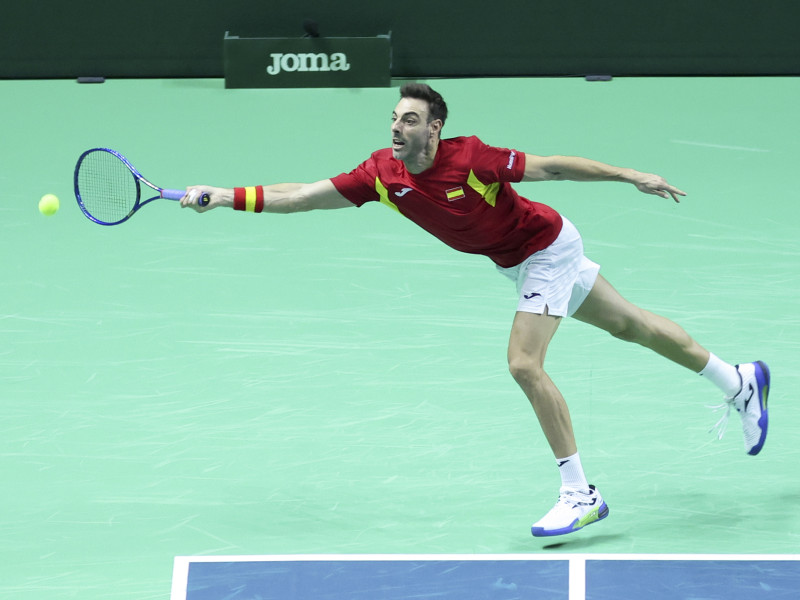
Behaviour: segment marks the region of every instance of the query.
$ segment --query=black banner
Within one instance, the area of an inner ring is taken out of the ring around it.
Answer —
[[[389,36],[362,38],[242,38],[226,34],[224,41],[224,68],[226,88],[286,88],[339,87],[388,87],[391,82],[391,42]]]

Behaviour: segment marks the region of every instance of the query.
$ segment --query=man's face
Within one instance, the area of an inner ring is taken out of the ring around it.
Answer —
[[[426,155],[432,139],[438,135],[440,120],[428,124],[429,114],[428,103],[422,100],[411,98],[402,98],[396,107],[392,115],[391,131],[392,135],[392,148],[394,158],[407,162],[413,162]]]

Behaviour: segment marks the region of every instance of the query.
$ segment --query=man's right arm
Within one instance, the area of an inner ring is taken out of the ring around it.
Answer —
[[[263,212],[276,213],[291,213],[322,209],[331,209],[351,207],[355,205],[337,191],[330,178],[313,183],[306,184],[294,183],[285,183],[263,186],[264,196],[264,203]],[[234,207],[234,190],[230,188],[221,188],[206,186],[190,186],[181,200],[182,207],[190,207],[199,212],[204,212],[220,207]],[[205,206],[199,206],[198,199],[204,194],[209,194],[209,203]]]

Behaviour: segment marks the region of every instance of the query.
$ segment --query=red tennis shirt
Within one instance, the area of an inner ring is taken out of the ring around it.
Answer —
[[[532,202],[518,195],[510,183],[522,181],[525,168],[525,154],[519,151],[489,146],[473,136],[441,140],[432,167],[419,174],[408,173],[403,162],[394,158],[391,149],[379,150],[350,173],[344,173],[332,178],[333,184],[342,195],[358,207],[370,201],[379,201],[397,211],[454,249],[467,253],[485,255],[502,267],[516,266],[532,254],[549,246],[560,233],[562,222],[560,215],[553,209],[543,204]]]

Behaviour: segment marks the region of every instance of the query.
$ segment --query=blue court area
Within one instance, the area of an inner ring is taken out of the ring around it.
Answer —
[[[773,560],[767,557],[750,557],[745,559],[714,557],[706,559],[692,560],[676,558],[672,560],[586,560],[586,600],[619,600],[628,599],[673,600],[792,600],[800,597],[800,563],[796,560]]]
[[[800,588],[800,561],[789,557],[699,556],[684,558],[677,556],[620,558],[581,556],[550,557],[534,556],[472,556],[451,557],[396,556],[392,557],[224,557],[213,559],[177,557],[171,600],[416,600],[420,599],[455,600],[794,600]]]
[[[237,597],[269,600],[273,599],[358,600],[405,600],[413,598],[438,598],[442,600],[460,600],[477,597],[495,600],[509,600],[513,598],[547,598],[567,600],[568,564],[562,560],[531,561],[473,560],[355,560],[351,561],[266,562],[241,562],[195,563],[190,566],[185,600],[217,600]]]

